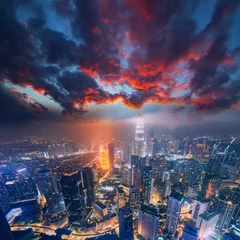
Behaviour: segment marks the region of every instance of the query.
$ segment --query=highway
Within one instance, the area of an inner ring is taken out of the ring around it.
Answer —
[[[95,163],[97,163],[99,159],[99,155],[97,156],[90,162],[84,165],[83,167],[90,167]]]
[[[96,233],[73,233],[73,232],[68,236],[66,236],[62,239],[77,239],[81,240],[89,237],[94,237],[101,236],[109,232],[114,229],[118,228],[119,225],[117,224],[115,225],[109,229]],[[55,231],[57,228],[58,227],[52,228],[54,227],[43,226],[39,226],[31,225],[33,226],[29,226],[11,227],[11,229],[12,231],[17,230],[25,230],[29,228],[32,228],[35,233],[44,233],[50,235],[55,235]]]

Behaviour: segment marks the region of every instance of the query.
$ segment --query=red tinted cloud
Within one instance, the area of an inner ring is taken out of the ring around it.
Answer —
[[[38,93],[47,95],[62,106],[64,115],[76,115],[85,113],[89,103],[104,104],[109,104],[120,101],[128,107],[140,109],[145,103],[172,104],[194,108],[192,112],[217,112],[238,106],[240,96],[238,81],[232,77],[236,71],[238,49],[228,49],[229,32],[231,28],[231,20],[240,2],[236,0],[219,0],[214,7],[212,18],[205,28],[199,32],[198,22],[194,20],[194,14],[201,1],[188,0],[184,1],[170,0],[166,1],[156,0],[126,0],[122,1],[102,0],[73,1],[59,0],[53,0],[53,9],[69,22],[69,30],[71,34],[66,35],[65,32],[59,32],[49,29],[46,23],[45,14],[40,11],[37,15],[23,23],[17,20],[15,13],[18,6],[5,1],[2,15],[4,19],[0,22],[3,35],[0,40],[0,44],[10,51],[4,51],[0,58],[4,64],[0,64],[1,81],[10,81],[14,84],[22,86],[30,86]],[[116,87],[121,84],[122,90],[115,94],[105,90],[104,86]],[[27,102],[39,107],[33,100],[27,98]],[[10,18],[12,25],[4,25]],[[24,101],[23,95],[18,100]],[[128,86],[128,91],[123,90]]]

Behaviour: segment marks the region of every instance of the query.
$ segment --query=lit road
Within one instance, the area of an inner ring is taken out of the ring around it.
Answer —
[[[106,178],[109,174],[110,172],[110,170],[108,170],[104,176],[100,178],[98,182],[99,182],[100,185]]]
[[[70,238],[72,235],[73,239],[80,239],[78,240],[82,239],[81,240],[86,238],[89,237],[94,237],[101,236],[119,227],[119,225],[117,224],[113,226],[109,229],[103,231],[99,231],[98,233],[73,233],[70,234]],[[68,239],[70,239],[69,237]]]
[[[29,228],[32,228],[33,232],[38,233],[44,233],[48,235],[54,235],[55,233],[55,231],[56,229],[51,228],[43,226],[22,226],[18,227],[11,227],[11,230],[25,230]]]
[[[97,156],[90,162],[84,165],[83,167],[91,167],[94,163],[98,162],[99,158],[99,155]]]
[[[72,233],[64,238],[62,239],[77,239],[81,240],[86,238],[89,237],[94,237],[101,236],[109,232],[114,229],[118,228],[119,225],[117,224],[115,225],[109,229],[102,231],[97,232],[99,233]],[[34,232],[39,233],[44,233],[50,235],[55,235],[55,231],[57,228],[58,227],[52,228],[54,227],[40,226],[21,226],[19,227],[11,227],[11,229],[12,231],[17,230],[25,230],[29,228],[32,228]]]

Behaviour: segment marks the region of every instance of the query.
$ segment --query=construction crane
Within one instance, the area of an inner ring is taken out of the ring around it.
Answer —
[[[220,141],[216,144],[214,144],[212,152],[212,156],[213,155],[215,154],[218,147],[221,143],[221,141]]]
[[[233,138],[229,145],[228,145],[224,151],[224,153],[227,153],[228,150],[231,145],[236,139],[237,138]]]

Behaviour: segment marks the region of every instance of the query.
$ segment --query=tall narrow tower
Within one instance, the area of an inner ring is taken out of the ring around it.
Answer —
[[[141,114],[138,114],[138,119],[136,127],[135,138],[135,143],[136,149],[135,154],[141,157],[144,157],[145,153],[145,149],[144,134],[144,125],[143,118]]]

